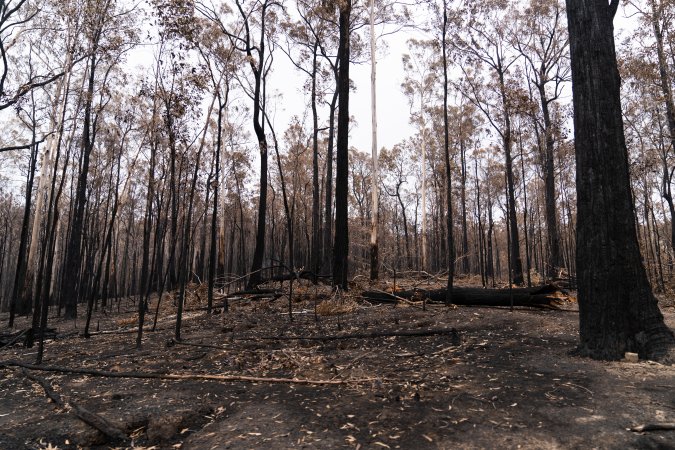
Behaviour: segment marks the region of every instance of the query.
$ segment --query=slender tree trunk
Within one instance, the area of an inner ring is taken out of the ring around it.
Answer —
[[[333,258],[333,195],[333,165],[334,147],[335,125],[335,112],[337,104],[339,90],[337,88],[339,77],[336,73],[336,89],[329,107],[329,124],[326,159],[325,198],[325,205],[323,239],[323,262],[324,272],[330,272]]]
[[[492,204],[491,191],[488,186],[487,196],[488,194],[487,203],[488,220],[487,243],[487,251],[486,278],[491,278],[493,288],[495,285],[495,270],[494,265],[493,242],[493,235],[494,225],[492,211]]]
[[[211,219],[211,230],[209,256],[207,305],[208,313],[210,315],[213,304],[214,290],[214,285],[216,276],[217,254],[217,227],[218,201],[220,186],[220,156],[222,144],[222,125],[223,115],[227,102],[222,101],[219,93],[218,97],[219,103],[217,122],[217,137],[215,155],[215,178],[213,198],[213,209]],[[225,297],[224,310],[227,311],[229,305]]]
[[[399,204],[401,208],[402,217],[403,221],[404,237],[405,242],[406,262],[405,268],[407,269],[411,267],[412,259],[410,247],[410,241],[408,227],[407,216],[404,203],[401,196],[400,189],[403,182],[402,181],[398,183],[396,190],[396,196]]]
[[[460,136],[461,177],[460,182],[460,192],[462,231],[462,266],[464,274],[469,274],[471,270],[470,269],[469,250],[467,217],[466,198],[466,181],[467,177],[466,160],[466,144],[463,136]]]
[[[138,306],[138,331],[136,341],[136,348],[141,348],[142,344],[143,330],[145,319],[145,313],[147,309],[147,299],[152,289],[152,267],[150,259],[150,254],[151,236],[153,217],[153,205],[155,193],[155,174],[156,156],[158,144],[155,129],[151,133],[154,137],[150,147],[150,157],[147,180],[146,205],[143,226],[143,234],[141,272],[141,294]],[[157,232],[155,239],[160,238]],[[156,112],[155,110],[152,115],[155,116]]]
[[[550,117],[549,106],[550,101],[547,97],[544,84],[540,83],[538,87],[543,115],[545,140],[543,172],[544,172],[544,191],[545,217],[547,232],[548,259],[546,274],[552,278],[557,276],[557,269],[562,266],[562,261],[560,247],[560,239],[558,227],[556,199],[555,184],[554,147],[555,143],[553,133],[553,125]]]
[[[311,213],[312,219],[312,227],[310,249],[310,267],[313,274],[313,282],[317,282],[317,276],[319,272],[322,252],[320,231],[321,227],[320,208],[319,155],[319,130],[317,100],[317,94],[318,50],[319,40],[315,39],[313,47],[311,81],[312,85],[311,90],[312,126],[312,209]]]
[[[30,311],[25,309],[26,302],[19,302],[20,288],[24,285],[27,267],[27,262],[26,253],[28,242],[28,232],[30,225],[30,216],[32,200],[32,195],[38,150],[38,144],[35,143],[35,133],[33,130],[33,145],[31,146],[30,165],[27,177],[24,212],[22,221],[19,245],[17,256],[17,261],[14,284],[10,301],[10,313],[8,326],[13,328],[17,305],[20,305],[19,314],[26,314]],[[38,211],[36,211],[34,220],[38,222]],[[26,305],[30,306],[30,302]]]
[[[117,170],[115,184],[115,190],[111,215],[105,235],[105,239],[101,251],[99,263],[95,273],[95,277],[92,290],[88,298],[88,304],[86,320],[84,332],[85,337],[89,337],[89,329],[92,313],[96,298],[99,294],[99,285],[103,270],[105,258],[112,250],[112,239],[119,203],[119,198],[118,194],[120,177],[121,161],[121,156],[124,149],[124,139],[123,137],[121,143],[117,160]],[[112,186],[112,167],[110,181]],[[108,199],[112,193],[109,191]]]
[[[201,145],[197,151],[195,166],[192,178],[190,192],[188,202],[188,209],[184,221],[183,237],[179,269],[179,290],[176,319],[175,332],[174,337],[176,341],[181,341],[182,314],[184,309],[186,285],[188,281],[189,265],[189,252],[192,239],[192,217],[194,202],[194,194],[195,194],[203,145]],[[207,116],[210,117],[210,110]]]
[[[90,156],[94,146],[95,130],[92,130],[92,106],[94,90],[96,63],[96,54],[97,42],[90,58],[87,93],[85,99],[85,107],[82,140],[82,152],[80,162],[80,172],[77,180],[77,184],[70,236],[67,247],[65,263],[66,270],[71,276],[65,277],[61,295],[65,303],[64,319],[75,319],[77,315],[78,292],[80,291],[81,281],[78,276],[81,270],[82,256],[82,237],[84,226],[84,216],[86,204],[87,186]]]
[[[532,286],[531,277],[531,273],[530,243],[528,237],[528,208],[527,195],[526,174],[524,166],[524,158],[522,136],[522,131],[519,135],[519,146],[520,154],[522,179],[523,197],[523,221],[525,236],[525,246],[526,266],[527,282],[528,288]]]
[[[421,232],[422,238],[422,270],[428,270],[428,245],[427,241],[428,231],[427,215],[426,168],[427,164],[426,159],[427,148],[426,129],[424,121],[424,115],[423,90],[420,91],[420,131],[422,144],[420,149],[421,155],[421,179],[422,215],[422,228]],[[422,87],[422,82],[420,82],[420,86]]]
[[[512,151],[512,129],[509,104],[507,96],[503,70],[500,67],[497,71],[499,78],[499,86],[502,99],[502,104],[504,119],[504,129],[502,137],[502,141],[505,158],[505,167],[508,203],[509,229],[509,247],[508,252],[512,274],[512,279],[513,283],[519,285],[523,284],[523,273],[522,262],[520,254],[520,243],[516,211]]]
[[[454,265],[455,255],[454,244],[453,221],[452,198],[452,178],[449,141],[448,97],[448,72],[447,49],[447,31],[448,27],[447,4],[444,0],[442,40],[443,68],[443,90],[444,136],[444,152],[445,164],[446,186],[447,226],[447,265],[448,275],[446,299],[446,303],[452,303],[452,294],[454,283]]]
[[[265,236],[268,186],[268,145],[264,128],[264,95],[263,91],[265,55],[266,12],[268,5],[266,0],[262,7],[260,31],[260,37],[258,45],[257,66],[250,49],[247,50],[249,58],[249,64],[254,75],[253,124],[260,152],[260,167],[258,213],[255,246],[250,274],[247,284],[247,288],[253,288],[261,282],[262,278],[261,270],[263,263],[265,248]]]
[[[572,69],[576,160],[577,209],[577,250],[576,254],[580,327],[579,351],[582,355],[603,359],[620,359],[626,351],[636,352],[643,358],[657,358],[665,356],[675,341],[672,333],[665,325],[642,263],[637,239],[630,187],[627,150],[624,133],[620,97],[620,79],[617,67],[612,22],[620,1],[614,0],[610,3],[585,0],[567,0],[567,7]]]
[[[660,85],[666,109],[666,115],[672,150],[675,149],[675,106],[672,93],[671,82],[668,65],[664,48],[664,42],[663,31],[661,27],[661,21],[662,17],[660,5],[657,4],[655,0],[650,0],[650,5],[652,9],[651,20],[656,43]],[[675,254],[675,209],[671,192],[671,187],[672,171],[665,156],[663,158],[663,195],[669,206],[671,222],[671,249]]]
[[[379,276],[379,262],[378,231],[379,209],[378,202],[379,198],[378,187],[379,177],[378,158],[377,135],[376,85],[376,43],[374,19],[374,6],[375,0],[370,0],[370,30],[371,70],[371,117],[372,145],[371,149],[372,157],[371,186],[372,205],[371,218],[370,257],[370,280],[376,280]]]

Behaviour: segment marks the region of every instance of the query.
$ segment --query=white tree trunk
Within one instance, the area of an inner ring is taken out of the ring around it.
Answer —
[[[379,168],[378,163],[377,130],[376,97],[376,42],[374,22],[374,0],[371,0],[370,4],[371,72],[371,99],[372,143],[372,163],[371,186],[372,203],[371,222],[371,236],[370,240],[371,248],[371,279],[376,279],[378,274],[378,266],[379,262],[378,255],[378,213],[379,215],[378,194]]]

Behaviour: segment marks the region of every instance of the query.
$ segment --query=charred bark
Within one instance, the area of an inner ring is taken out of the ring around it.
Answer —
[[[619,359],[627,352],[636,352],[643,358],[657,358],[665,356],[675,341],[672,333],[666,326],[650,285],[642,262],[636,233],[634,209],[631,196],[627,154],[620,99],[620,78],[617,65],[613,32],[613,18],[620,1],[614,0],[610,3],[585,0],[567,0],[573,87],[577,198],[577,249],[576,258],[579,300],[580,334],[579,354],[599,359]]]

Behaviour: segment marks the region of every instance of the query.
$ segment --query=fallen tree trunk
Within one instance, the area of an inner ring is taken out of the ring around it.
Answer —
[[[566,297],[556,285],[546,285],[541,287],[504,289],[489,289],[466,287],[454,287],[452,294],[452,303],[458,305],[491,306],[521,306],[542,308],[557,309],[560,301]],[[431,290],[417,289],[408,291],[397,291],[395,295],[379,291],[364,291],[361,296],[370,302],[387,303],[398,303],[398,297],[410,300],[426,300],[432,302],[445,303],[447,289],[441,289]]]
[[[374,379],[332,380],[319,380],[291,378],[262,377],[238,375],[219,375],[188,373],[189,374],[179,374],[148,372],[118,372],[81,368],[72,368],[60,366],[49,366],[24,363],[17,361],[10,360],[8,361],[0,361],[0,369],[15,367],[19,367],[31,370],[64,373],[70,373],[111,378],[125,378],[148,379],[205,381],[236,382],[268,383],[277,384],[327,385],[356,384],[370,383]]]

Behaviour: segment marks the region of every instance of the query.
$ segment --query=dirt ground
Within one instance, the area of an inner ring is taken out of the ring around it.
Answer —
[[[288,319],[286,298],[230,301],[230,311],[209,316],[198,310],[185,312],[181,343],[173,341],[175,316],[170,300],[165,299],[157,331],[145,333],[143,349],[135,350],[135,334],[129,332],[135,319],[134,304],[123,300],[120,314],[98,312],[93,319],[101,332],[87,339],[78,335],[83,323],[50,318],[50,327],[57,327],[58,335],[47,343],[43,365],[117,372],[230,375],[282,379],[251,381],[121,378],[5,367],[0,370],[0,449],[75,448],[237,449],[332,448],[371,449],[534,448],[675,449],[675,431],[633,432],[629,428],[640,424],[675,423],[675,367],[652,362],[601,362],[571,356],[578,334],[576,304],[564,303],[561,310],[508,309],[433,305],[371,305],[355,298],[323,306],[324,315],[314,315],[317,289],[304,285],[297,292],[292,323]],[[76,416],[74,405],[86,409],[122,429],[129,439],[114,442]],[[390,336],[316,340],[307,338],[456,328],[457,333],[426,336]],[[0,349],[0,361],[35,362],[36,349],[16,345]],[[62,409],[49,401],[43,388],[26,374],[45,380],[71,405]],[[675,309],[671,300],[661,307],[670,327],[675,328]],[[300,384],[302,380],[340,384]],[[4,313],[0,332],[8,332]],[[28,326],[22,317],[16,329]]]

